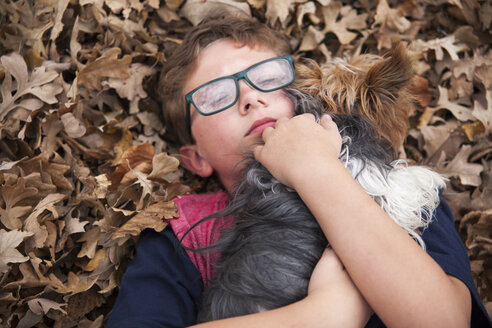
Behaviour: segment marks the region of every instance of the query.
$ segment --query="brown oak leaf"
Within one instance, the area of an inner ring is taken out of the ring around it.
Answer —
[[[23,231],[15,230],[7,231],[0,228],[0,273],[4,273],[7,272],[9,268],[8,263],[19,263],[27,261],[29,257],[23,255],[16,249],[23,240],[28,237],[32,235],[32,233]]]
[[[463,185],[475,186],[479,186],[482,181],[480,174],[483,170],[483,165],[474,163],[469,163],[468,159],[472,149],[471,145],[463,145],[459,151],[453,159],[444,167],[442,167],[442,164],[437,168],[440,173],[447,177],[458,177]]]
[[[127,237],[128,235],[137,236],[145,229],[150,228],[157,231],[161,231],[169,224],[164,220],[178,217],[177,212],[177,207],[173,201],[169,201],[167,202],[159,202],[148,206],[136,215],[115,232],[112,236],[112,240]]]
[[[361,30],[366,28],[367,24],[367,13],[358,15],[356,10],[349,6],[343,6],[341,2],[333,2],[321,8],[324,19],[325,26],[323,30],[323,33],[333,32],[337,37],[341,44],[347,44],[356,38],[357,34],[349,30]],[[341,19],[338,19],[340,15]]]
[[[117,59],[121,52],[121,48],[110,48],[94,61],[88,64],[79,71],[78,77],[78,83],[83,85],[90,89],[99,90],[102,88],[101,81],[102,78],[118,78],[125,79],[130,77],[129,68],[131,61],[131,57],[128,55],[124,55],[121,59]]]
[[[6,185],[0,186],[0,196],[4,204],[5,208],[0,207],[0,221],[9,229],[20,229],[22,226],[22,222],[21,218],[26,215],[31,211],[34,200],[29,198],[35,197],[39,191],[33,187],[26,187],[24,178],[19,178],[14,185]],[[30,199],[28,203],[25,202]]]
[[[46,71],[46,67],[37,67],[29,76],[26,64],[23,57],[17,53],[10,53],[12,54],[2,56],[0,59],[1,64],[5,67],[6,73],[0,89],[2,98],[0,105],[0,121],[2,121],[10,112],[19,107],[34,111],[40,107],[39,101],[25,100],[20,100],[24,96],[30,94],[34,95],[44,102],[52,105],[58,101],[55,96],[63,90],[59,85],[48,84],[58,78],[58,73],[51,71]],[[12,82],[12,75],[17,83],[14,90]]]

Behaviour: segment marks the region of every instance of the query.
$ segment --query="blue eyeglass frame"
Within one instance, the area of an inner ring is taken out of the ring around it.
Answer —
[[[250,86],[262,92],[272,92],[284,88],[294,82],[295,78],[295,72],[294,61],[291,56],[280,56],[272,58],[257,63],[249,67],[244,70],[239,72],[232,75],[222,77],[212,80],[201,85],[191,91],[185,95],[186,107],[186,113],[187,127],[191,136],[191,121],[190,104],[193,104],[195,108],[201,115],[206,116],[214,115],[231,107],[236,103],[239,98],[239,81],[243,79],[247,81]],[[225,79],[233,79],[235,83],[236,89],[236,96],[233,102],[229,105],[219,110],[213,112],[207,113],[201,112],[194,102],[193,97],[194,93],[203,87],[210,84]],[[290,65],[292,72],[292,80],[288,83],[286,83],[276,88],[270,89],[262,89],[258,87],[247,77],[247,73],[252,69],[258,66],[271,61],[281,60],[282,59],[287,60]]]

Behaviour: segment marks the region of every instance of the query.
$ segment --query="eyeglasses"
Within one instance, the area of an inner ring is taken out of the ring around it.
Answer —
[[[295,80],[295,75],[293,59],[289,56],[281,56],[259,62],[242,71],[232,75],[219,78],[208,82],[196,88],[185,95],[187,115],[186,117],[188,130],[191,135],[191,125],[190,104],[193,104],[196,109],[201,115],[208,116],[218,113],[227,109],[235,104],[239,97],[239,80],[244,79],[254,88],[262,92],[271,92],[285,87],[291,84]]]

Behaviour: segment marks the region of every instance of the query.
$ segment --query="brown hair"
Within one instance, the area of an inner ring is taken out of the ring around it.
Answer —
[[[186,126],[186,116],[183,89],[186,81],[193,70],[201,50],[215,41],[223,39],[230,39],[242,45],[267,47],[279,55],[284,55],[290,53],[289,43],[286,38],[278,34],[263,23],[251,18],[230,16],[218,18],[211,17],[194,28],[186,35],[183,41],[167,60],[162,70],[158,89],[162,100],[162,109],[166,127],[166,136],[168,140],[175,143],[179,146],[194,143],[193,139]]]

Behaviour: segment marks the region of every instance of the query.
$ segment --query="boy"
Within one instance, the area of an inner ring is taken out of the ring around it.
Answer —
[[[308,296],[304,300],[276,310],[204,324],[204,326],[258,325],[271,327],[292,325],[315,326],[363,326],[369,315],[365,300],[387,326],[428,326],[459,327],[473,325],[490,325],[473,285],[466,253],[454,229],[448,208],[444,204],[437,210],[435,222],[421,235],[428,247],[428,254],[397,225],[386,214],[355,182],[338,160],[341,141],[336,125],[326,116],[318,126],[309,115],[293,117],[293,106],[282,90],[294,80],[282,55],[289,53],[286,43],[266,27],[252,20],[229,18],[203,24],[190,33],[170,59],[163,80],[164,111],[169,130],[182,145],[180,151],[184,164],[193,172],[205,178],[216,173],[227,191],[232,192],[239,177],[241,156],[248,150],[254,150],[255,156],[277,179],[296,190],[318,221],[337,256],[327,250],[312,275]],[[126,274],[108,326],[180,326],[192,324],[202,286],[197,267],[205,281],[210,273],[210,258],[193,259],[196,269],[180,249],[177,256],[173,248],[177,243],[173,232],[179,237],[192,223],[225,206],[227,194],[220,193],[215,195],[189,196],[176,200],[181,218],[171,223],[173,231],[166,229],[163,233],[145,232],[137,246],[136,255]],[[210,229],[206,227],[195,234],[195,243],[211,242]],[[371,318],[370,326],[378,326],[377,319]],[[270,79],[263,80],[258,76],[266,76]],[[261,139],[266,144],[259,146]]]

